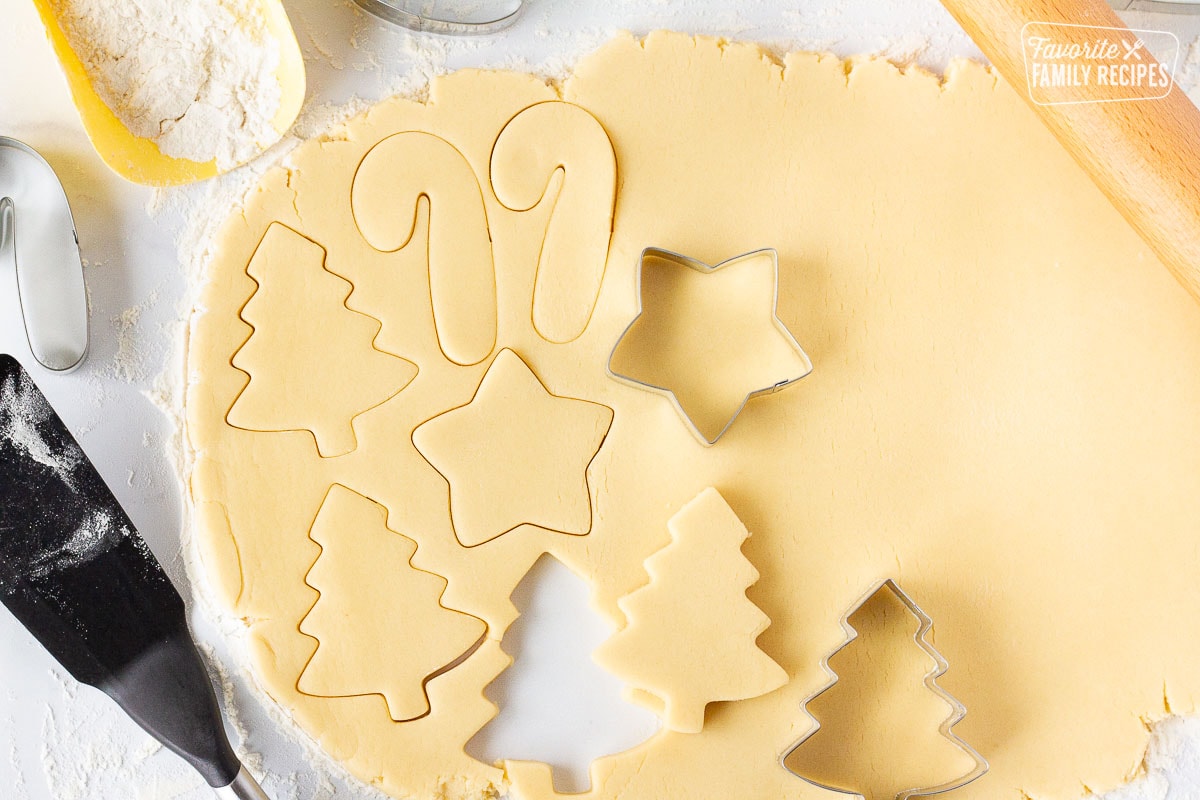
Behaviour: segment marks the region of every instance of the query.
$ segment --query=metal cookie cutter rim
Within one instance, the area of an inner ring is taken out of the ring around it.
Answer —
[[[358,5],[370,13],[387,21],[415,31],[447,35],[485,35],[495,33],[512,25],[522,16],[526,0],[519,0],[515,9],[502,17],[478,22],[451,20],[428,16],[402,7],[403,0],[354,0]]]
[[[862,797],[862,793],[846,788],[822,784],[792,770],[787,763],[788,758],[820,729],[821,723],[808,709],[808,705],[818,696],[836,684],[839,678],[829,665],[830,661],[858,637],[858,632],[850,623],[850,618],[877,593],[884,588],[889,589],[919,621],[920,625],[913,637],[914,642],[935,661],[935,666],[926,675],[923,682],[928,689],[950,705],[953,711],[939,727],[940,735],[966,752],[975,761],[975,768],[965,776],[928,788],[915,788],[902,790],[896,794],[894,800],[907,800],[914,797],[927,797],[944,793],[971,783],[988,772],[990,765],[982,755],[951,730],[965,717],[967,710],[964,704],[939,686],[936,680],[948,671],[949,663],[928,640],[934,621],[891,577],[873,585],[840,619],[840,624],[846,635],[845,640],[821,660],[821,667],[830,680],[803,701],[802,710],[814,723],[814,727],[782,754],[780,765],[791,774],[817,787],[852,797]]]
[[[86,289],[75,223],[68,199],[60,179],[43,156],[30,146],[16,139],[0,135],[0,233],[0,277],[12,269],[24,329],[31,353],[41,366],[57,373],[68,373],[78,368],[87,356],[90,343]]]
[[[713,446],[732,426],[751,399],[776,392],[802,379],[812,372],[812,361],[778,315],[779,277],[778,252],[773,248],[762,248],[744,253],[711,265],[692,257],[658,247],[647,247],[640,254],[636,279],[637,313],[619,336],[608,357],[606,369],[609,376],[626,384],[667,397],[695,437],[707,447]],[[748,393],[723,427],[711,439],[703,434],[672,391],[668,388],[618,373],[613,368],[613,361],[622,342],[643,315],[642,280],[644,262],[648,256],[657,257],[687,267],[703,274],[711,274],[729,265],[760,254],[767,254],[771,258],[774,276],[771,317],[773,324],[806,364],[805,372]]]

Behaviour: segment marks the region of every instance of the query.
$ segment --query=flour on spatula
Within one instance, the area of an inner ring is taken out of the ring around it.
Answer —
[[[246,161],[279,138],[271,123],[281,101],[281,88],[274,73],[280,61],[280,44],[270,35],[258,0],[191,0],[185,4],[169,0],[51,0],[67,38],[101,98],[133,134],[155,141],[165,155],[201,162],[215,161],[222,170]]]
[[[88,479],[89,466],[81,448],[57,419],[53,410],[26,373],[17,370],[0,377],[0,595],[13,590],[16,580],[40,578],[87,564],[128,540],[140,545],[127,519],[104,505],[95,488],[100,478]]]

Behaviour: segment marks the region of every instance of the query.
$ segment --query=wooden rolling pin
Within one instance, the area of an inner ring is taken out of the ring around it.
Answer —
[[[1007,81],[1019,93],[1191,295],[1200,302],[1200,112],[1177,85],[1163,98],[1119,102],[1042,105],[1034,103],[1027,88],[1021,31],[1027,22],[1057,23],[1127,28],[1103,0],[942,0],[944,4]]]

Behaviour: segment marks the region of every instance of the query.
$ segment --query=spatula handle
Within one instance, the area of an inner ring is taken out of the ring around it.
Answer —
[[[1048,105],[1034,104],[1027,89],[1021,31],[1028,21],[1123,28],[1127,27],[1103,0],[942,0],[944,4],[1010,85],[1021,95],[1143,239],[1193,297],[1200,301],[1200,112],[1177,85],[1162,99]]]
[[[269,800],[269,798],[248,771],[243,767],[232,783],[227,786],[215,789],[216,795],[220,800]]]

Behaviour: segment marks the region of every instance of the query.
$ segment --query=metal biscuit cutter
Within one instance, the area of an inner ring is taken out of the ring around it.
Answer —
[[[731,427],[751,399],[776,392],[806,377],[813,369],[811,360],[777,314],[779,282],[778,253],[774,248],[764,248],[733,257],[714,265],[671,251],[655,247],[647,247],[641,252],[636,280],[637,313],[623,332],[610,352],[606,367],[609,376],[622,382],[668,398],[696,438],[706,446],[713,446]],[[774,284],[771,304],[773,324],[805,366],[801,373],[748,392],[724,426],[711,439],[702,432],[671,389],[653,384],[615,371],[612,364],[622,342],[634,327],[643,314],[642,285],[643,265],[648,258],[658,258],[708,275],[728,266],[759,255],[768,255],[772,261],[774,273]]]
[[[14,139],[0,136],[0,275],[9,270],[15,275],[15,290],[24,324],[24,331],[34,358],[45,368],[57,372],[69,372],[81,364],[87,353],[89,339],[87,298],[76,230],[67,197],[59,180],[50,165],[32,148]]]
[[[517,21],[524,12],[525,0],[517,0],[515,8],[506,14],[482,20],[454,19],[432,15],[436,12],[430,10],[435,4],[426,0],[356,0],[357,4],[365,10],[389,22],[420,32],[450,35],[487,35],[503,30]]]
[[[793,775],[817,787],[848,796],[862,798],[862,794],[852,789],[820,783],[793,770],[788,765],[788,758],[820,729],[821,723],[808,709],[808,705],[818,696],[835,685],[839,678],[829,665],[831,660],[857,638],[858,632],[850,623],[850,618],[881,590],[888,589],[920,623],[913,639],[917,646],[935,661],[935,666],[926,675],[923,681],[928,690],[951,706],[952,712],[939,727],[940,735],[957,746],[975,762],[975,768],[965,775],[932,787],[900,790],[893,800],[908,800],[915,797],[926,797],[941,794],[964,786],[978,779],[988,772],[989,764],[981,754],[956,735],[951,729],[966,716],[966,707],[937,684],[937,679],[947,672],[948,662],[928,640],[933,627],[933,620],[898,584],[894,579],[888,578],[877,583],[867,592],[841,617],[840,624],[846,634],[845,640],[821,660],[821,666],[830,680],[802,703],[802,709],[814,723],[814,727],[780,757],[780,765]]]

